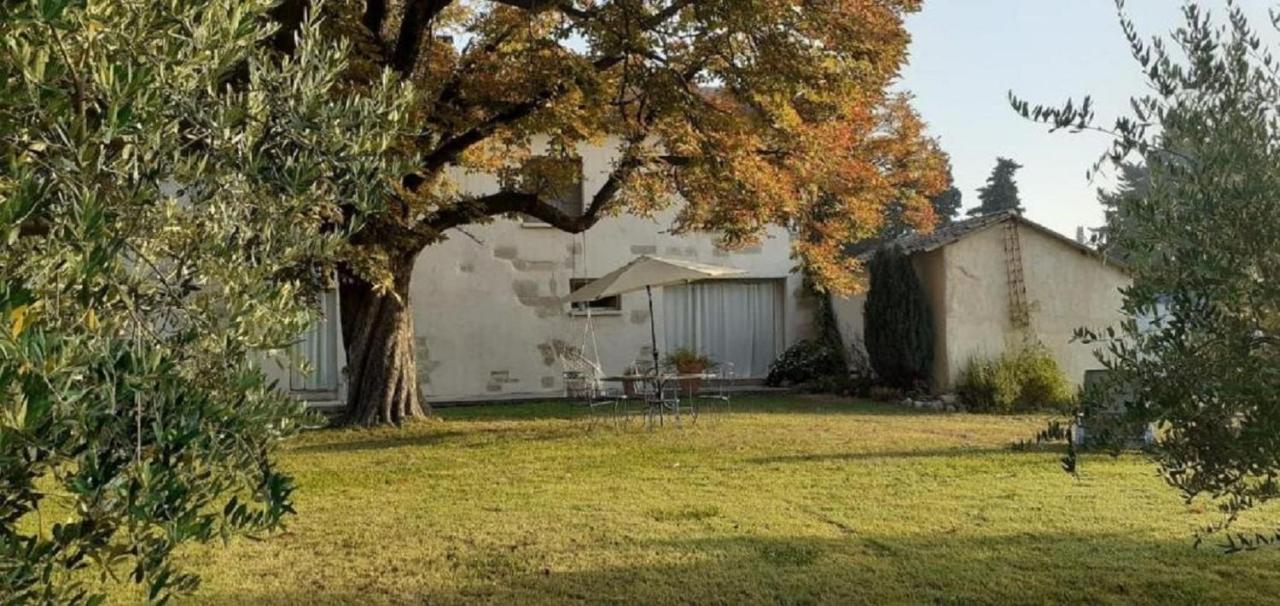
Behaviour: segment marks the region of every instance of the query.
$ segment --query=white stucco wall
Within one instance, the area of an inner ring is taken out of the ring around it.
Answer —
[[[930,299],[938,341],[935,351],[934,390],[949,390],[971,357],[992,357],[1021,344],[1029,337],[1041,341],[1053,354],[1073,386],[1081,384],[1085,370],[1100,368],[1091,346],[1073,342],[1074,331],[1081,327],[1099,328],[1118,324],[1122,319],[1120,289],[1132,282],[1125,272],[1065,242],[1024,225],[1018,226],[1031,321],[1029,331],[1016,330],[1011,321],[1002,223],[967,235],[940,249],[914,257],[915,266]],[[846,344],[863,333],[862,307],[864,296],[833,299],[838,323]]]
[[[863,338],[865,334],[864,307],[867,293],[863,292],[845,296],[832,296],[832,304],[836,322],[842,341],[848,349],[855,346],[863,347]]]
[[[654,254],[746,269],[745,278],[775,278],[785,282],[784,344],[798,340],[810,325],[810,304],[801,294],[801,279],[791,271],[789,234],[776,227],[757,248],[730,252],[717,249],[711,235],[674,236],[668,233],[674,209],[655,220],[628,216],[604,219],[585,234],[571,235],[548,227],[531,227],[518,220],[502,219],[490,224],[465,227],[468,236],[455,230],[447,241],[427,248],[419,257],[413,276],[411,294],[415,315],[419,379],[425,396],[431,401],[557,395],[562,393],[561,368],[555,356],[557,347],[583,345],[587,319],[570,313],[560,299],[569,292],[570,278],[598,278],[641,254]],[[601,364],[607,372],[620,372],[649,351],[649,311],[643,291],[622,296],[622,313],[592,318]],[[606,179],[611,168],[609,145],[582,148],[585,198],[589,200]],[[469,175],[460,179],[463,188],[476,194],[496,190],[497,184],[490,175]],[[655,308],[660,350],[664,350],[661,289],[655,289]]]
[[[1073,341],[1074,330],[1081,327],[1099,328],[1118,324],[1122,319],[1120,289],[1131,283],[1131,278],[1116,266],[1107,264],[1069,244],[1025,226],[1019,226],[1019,232],[1030,317],[1030,334],[1051,351],[1071,383],[1078,386],[1083,380],[1084,371],[1100,368],[1091,346]],[[1015,330],[1009,318],[1008,283],[1005,267],[1003,226],[996,225],[973,234],[945,248],[948,291],[946,297],[949,322],[947,331],[948,385],[955,380],[972,355],[991,356],[1023,343],[1024,333]]]

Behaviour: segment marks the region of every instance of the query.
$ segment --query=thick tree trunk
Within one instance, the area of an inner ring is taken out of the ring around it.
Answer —
[[[347,271],[339,271],[339,288],[341,323],[347,358],[347,391],[345,419],[347,423],[368,426],[382,424],[401,424],[410,419],[425,417],[427,412],[420,401],[416,375],[412,310],[409,303],[409,285],[415,254],[406,254],[394,258],[391,270],[395,277],[392,292],[376,292],[370,284]]]

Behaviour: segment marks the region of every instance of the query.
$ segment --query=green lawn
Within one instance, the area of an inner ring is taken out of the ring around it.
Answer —
[[[1008,445],[1042,427],[1043,418],[915,413],[887,406],[795,397],[742,399],[733,417],[682,429],[589,429],[560,404],[541,404],[441,410],[441,420],[401,430],[317,431],[292,442],[282,458],[298,479],[297,515],[284,535],[183,554],[205,579],[195,602],[215,604],[388,603],[860,603],[1259,603],[1280,600],[1280,552],[1274,550],[1227,556],[1214,547],[1193,548],[1192,531],[1213,517],[1187,509],[1141,457],[1088,457],[1079,481],[1059,471],[1056,451],[1013,452]]]

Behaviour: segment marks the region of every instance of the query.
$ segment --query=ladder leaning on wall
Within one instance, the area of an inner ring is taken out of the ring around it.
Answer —
[[[1024,275],[1020,238],[1016,219],[1010,218],[1004,222],[1004,246],[1006,258],[1006,267],[1009,297],[1009,310],[1011,323],[1017,328],[1027,328],[1030,324],[1030,312]]]

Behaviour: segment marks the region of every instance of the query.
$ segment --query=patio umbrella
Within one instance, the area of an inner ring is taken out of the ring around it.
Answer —
[[[657,372],[659,357],[656,340],[656,328],[653,309],[652,287],[688,283],[704,279],[738,275],[746,272],[739,269],[647,255],[642,255],[622,267],[577,289],[566,297],[567,302],[587,302],[643,289],[647,292],[650,315],[652,349],[655,373]]]

